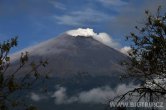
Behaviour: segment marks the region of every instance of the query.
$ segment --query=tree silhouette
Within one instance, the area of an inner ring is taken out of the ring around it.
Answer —
[[[21,53],[20,60],[20,66],[17,68],[13,66],[12,65],[12,69],[11,69],[10,69],[11,65],[11,61],[9,55],[9,53],[12,48],[17,46],[17,37],[16,37],[9,40],[0,43],[0,110],[7,110],[12,109],[12,110],[18,107],[21,107],[22,110],[24,109],[29,110],[36,110],[36,108],[35,107],[26,105],[26,103],[21,101],[21,100],[13,98],[14,94],[20,93],[19,92],[20,91],[24,91],[27,89],[31,89],[32,85],[40,78],[40,73],[38,72],[38,68],[40,67],[44,67],[47,65],[47,61],[40,61],[39,63],[33,62],[32,61],[29,65],[28,52]],[[24,73],[19,73],[26,64],[30,66],[32,68],[28,71],[24,71]],[[19,77],[18,78],[18,73],[22,75]],[[47,78],[47,74],[46,77],[44,78]],[[11,70],[9,71],[8,71],[9,69]],[[18,94],[20,95],[22,94]]]
[[[110,101],[114,101],[118,102],[116,104],[120,103],[121,102],[132,102],[130,101],[139,102],[161,102],[165,103],[166,99],[166,13],[162,13],[161,11],[161,7],[159,6],[155,15],[151,14],[152,13],[147,10],[145,12],[146,16],[146,20],[142,28],[136,26],[135,28],[138,30],[138,33],[132,33],[128,36],[125,38],[131,42],[131,51],[128,52],[130,58],[130,62],[123,62],[123,66],[124,64],[128,69],[128,70],[127,74],[126,74],[121,77],[126,78],[133,78],[141,83],[140,86],[122,95],[115,97],[116,98]],[[153,106],[148,108],[139,108],[141,109],[150,109],[152,110],[159,109]],[[139,109],[137,106],[136,109]]]

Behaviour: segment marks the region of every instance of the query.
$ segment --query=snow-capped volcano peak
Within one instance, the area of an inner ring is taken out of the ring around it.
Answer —
[[[102,43],[103,44],[113,48],[117,48],[119,46],[117,42],[113,41],[110,35],[106,33],[102,32],[103,33],[96,33],[92,30],[94,29],[87,28],[85,29],[81,28],[77,28],[79,29],[71,30],[67,31],[66,34],[67,34],[74,37],[79,37],[77,36],[86,37],[91,37],[96,40]]]

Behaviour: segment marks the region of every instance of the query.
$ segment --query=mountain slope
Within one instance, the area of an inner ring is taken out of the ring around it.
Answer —
[[[120,62],[127,59],[127,56],[126,56],[118,51],[103,44],[95,40],[91,37],[85,37],[81,36],[75,37],[65,34],[62,35],[58,37],[47,41],[30,48],[27,49],[30,55],[30,59],[35,61],[35,60],[43,58],[47,58],[49,63],[48,67],[47,69],[57,76],[68,76],[73,75],[79,73],[87,73],[95,75],[111,75],[115,74],[122,73],[124,70],[120,64]],[[17,59],[19,53],[15,54],[17,55],[14,55],[13,59]]]

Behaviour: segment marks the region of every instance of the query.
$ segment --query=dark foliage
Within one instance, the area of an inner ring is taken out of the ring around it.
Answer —
[[[128,70],[128,73],[121,77],[128,78],[135,78],[135,79],[140,81],[141,82],[140,86],[120,96],[119,96],[112,100],[117,102],[117,104],[121,102],[142,102],[140,101],[147,102],[165,102],[166,100],[166,13],[161,13],[161,7],[159,7],[156,14],[152,15],[149,11],[145,11],[146,16],[146,20],[143,27],[142,28],[136,27],[138,26],[134,27],[138,30],[138,33],[132,33],[128,36],[126,38],[132,42],[131,47],[131,51],[128,53],[131,60],[130,62],[124,62],[123,65],[127,66]],[[148,109],[154,110],[158,108],[153,107],[149,107]],[[147,108],[142,108],[140,109],[145,109],[147,110]],[[138,109],[140,108],[135,108]]]
[[[31,62],[30,65],[29,63],[28,54],[28,52],[22,53],[20,57],[20,65],[17,69],[15,66],[14,71],[12,67],[12,71],[8,71],[8,70],[11,66],[11,62],[13,62],[10,60],[9,53],[12,48],[17,46],[17,37],[15,37],[10,40],[0,43],[0,110],[6,110],[13,109],[21,107],[23,109],[31,110],[35,110],[38,109],[32,106],[29,107],[25,102],[23,102],[17,98],[17,99],[13,97],[14,95],[19,93],[19,91],[24,91],[28,89],[31,89],[32,85],[40,78],[40,73],[38,72],[38,68],[40,67],[44,67],[47,65],[47,61],[40,61],[39,63]],[[28,72],[27,70],[26,73],[21,73],[22,74],[23,74],[22,76],[18,78],[18,72],[20,75],[20,72],[25,65],[25,64],[29,64],[31,68]],[[19,95],[21,95],[20,93]]]

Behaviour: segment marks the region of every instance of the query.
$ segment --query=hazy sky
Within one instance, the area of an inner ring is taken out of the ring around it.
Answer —
[[[33,45],[43,41],[57,36],[65,31],[78,28],[93,28],[95,32],[99,33],[100,32],[105,32],[109,34],[115,41],[119,42],[123,46],[128,44],[124,42],[124,36],[129,34],[128,33],[134,30],[134,26],[143,23],[144,17],[144,9],[148,9],[154,12],[159,5],[163,5],[163,10],[166,10],[166,0],[0,0],[0,42],[10,38],[17,35],[19,36],[19,45],[17,50]]]

